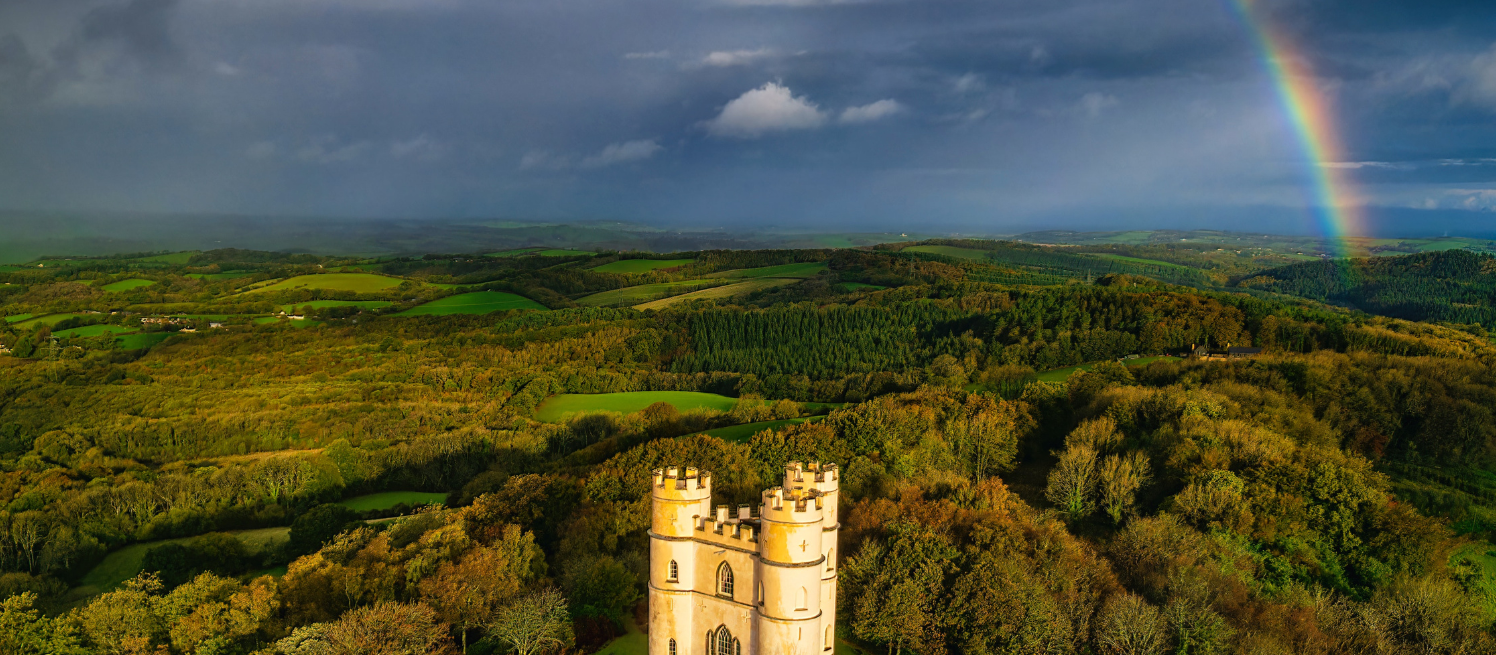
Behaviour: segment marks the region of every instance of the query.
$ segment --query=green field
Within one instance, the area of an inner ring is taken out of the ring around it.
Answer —
[[[1189,267],[1164,261],[1147,259],[1108,253],[1085,253],[1092,256],[1121,261],[1145,265],[1179,269],[1189,269]]]
[[[0,273],[19,271],[24,269],[21,267],[10,265],[0,265]]]
[[[360,496],[343,500],[338,504],[360,512],[389,509],[399,504],[404,503],[411,506],[429,504],[444,504],[448,494],[443,493],[404,491],[388,491]]]
[[[163,332],[154,332],[148,333],[138,332],[125,335],[117,338],[116,342],[121,350],[134,350],[152,347],[157,344],[173,335],[175,333]]]
[[[977,249],[935,245],[923,245],[905,248],[904,252],[912,252],[933,254],[962,259],[987,260],[987,251]]]
[[[1047,371],[1038,374],[1037,380],[1047,382],[1063,382],[1072,374],[1077,371],[1087,371],[1097,363],[1095,362]],[[1158,361],[1178,361],[1179,358],[1170,356],[1150,356],[1124,361],[1125,365],[1130,367],[1143,366]]]
[[[451,296],[432,301],[398,313],[394,316],[414,316],[468,314],[480,315],[502,310],[519,309],[545,310],[546,308],[533,300],[511,293],[492,291],[480,291]]]
[[[557,422],[568,414],[601,411],[612,411],[626,414],[639,411],[657,402],[667,402],[681,411],[700,408],[728,411],[736,404],[737,399],[710,393],[674,391],[646,391],[597,394],[562,394],[550,397],[537,408],[534,417],[541,422]]]
[[[4,317],[5,323],[13,323],[23,321],[32,318],[33,315],[28,313],[13,315]]]
[[[501,258],[510,257],[514,257],[539,252],[541,248],[522,248],[504,251],[488,253],[484,256]]]
[[[313,320],[291,320],[283,317],[275,316],[268,316],[266,317],[258,317],[253,320],[253,325],[262,325],[278,323],[282,322],[298,329],[317,326],[322,324],[322,322]]]
[[[787,278],[754,278],[743,282],[721,286],[635,305],[635,309],[661,309],[675,303],[701,299],[719,299],[748,294],[756,291],[799,282],[799,279]]]
[[[670,296],[699,290],[705,287],[721,286],[721,281],[686,280],[681,281],[632,286],[590,295],[576,300],[578,304],[595,307],[630,306]]]
[[[110,284],[104,285],[101,289],[106,292],[120,292],[127,291],[156,284],[155,281],[136,278],[132,278],[115,282]]]
[[[866,290],[883,290],[888,287],[878,285],[856,282],[843,282],[839,286],[849,291]]]
[[[141,572],[146,551],[157,546],[170,543],[185,543],[195,537],[184,537],[131,544],[110,553],[81,579],[79,585],[68,592],[64,599],[64,603],[74,603],[114,589]],[[289,537],[289,527],[273,527],[253,530],[233,531],[227,533],[238,537],[252,551],[259,551],[286,541]]]
[[[331,307],[338,307],[349,306],[372,309],[392,306],[392,302],[380,300],[366,301],[331,300],[318,300],[301,303],[282,305],[277,309],[293,315],[299,310],[316,309]]]
[[[398,286],[406,280],[379,275],[364,273],[329,273],[323,274],[297,276],[255,289],[251,293],[270,291],[280,291],[296,289],[315,289],[364,293],[380,291]]]
[[[659,269],[677,267],[692,263],[693,259],[656,260],[646,259],[628,259],[608,263],[591,269],[597,272],[631,274],[643,273]]]
[[[60,313],[56,314],[51,314],[25,320],[16,323],[17,328],[29,329],[33,328],[37,325],[54,325],[59,322],[67,319],[82,316],[84,314],[72,313]]]
[[[100,324],[80,327],[54,332],[53,336],[61,338],[84,337],[96,337],[108,334],[119,335],[132,333],[138,331],[138,328],[125,326]]]
[[[533,255],[547,257],[563,257],[592,256],[596,254],[590,251],[566,249],[544,249],[532,253]]]
[[[708,430],[701,433],[731,442],[747,442],[754,435],[765,430],[775,430],[790,425],[821,420],[824,416],[807,417],[757,422]]]
[[[775,266],[745,269],[730,270],[711,274],[707,277],[717,277],[735,279],[770,278],[807,278],[812,277],[827,269],[827,263],[811,262],[809,263],[797,263]]]

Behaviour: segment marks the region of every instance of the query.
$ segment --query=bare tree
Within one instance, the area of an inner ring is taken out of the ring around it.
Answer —
[[[1073,519],[1083,518],[1093,512],[1097,481],[1096,450],[1088,446],[1072,446],[1059,454],[1059,461],[1049,474],[1046,498],[1057,505]]]
[[[1102,611],[1096,634],[1097,644],[1106,655],[1156,655],[1162,652],[1166,644],[1165,627],[1158,610],[1139,597],[1131,594],[1123,594],[1112,599]]]
[[[1138,451],[1133,451],[1124,456],[1113,455],[1106,457],[1100,468],[1100,498],[1102,507],[1116,524],[1121,524],[1124,516],[1131,513],[1135,504],[1137,491],[1150,481],[1150,467],[1146,456]]]
[[[565,597],[557,588],[546,588],[523,597],[499,610],[489,625],[489,635],[510,646],[517,655],[538,655],[567,645],[572,640],[572,626]]]

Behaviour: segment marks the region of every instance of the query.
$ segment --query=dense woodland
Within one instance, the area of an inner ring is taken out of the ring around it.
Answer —
[[[718,503],[750,502],[795,459],[838,463],[843,491],[839,637],[870,653],[1480,653],[1496,651],[1496,352],[1485,329],[1451,315],[1418,322],[1316,302],[1339,298],[1289,284],[1244,296],[1214,281],[1250,273],[1288,281],[1293,270],[1228,261],[1211,246],[1172,255],[1220,266],[1083,272],[1080,252],[943,241],[1000,255],[974,259],[876,249],[496,258],[444,255],[378,261],[219,250],[164,265],[144,257],[70,261],[0,274],[0,315],[78,314],[51,326],[12,320],[0,329],[0,498],[0,653],[591,653],[642,620],[650,470],[685,463],[713,471]],[[802,282],[731,299],[676,304],[660,310],[576,307],[585,294],[727,270],[826,261],[828,270]],[[535,409],[554,393],[695,390],[751,400],[723,413],[657,404],[632,414],[597,412],[541,423]],[[403,318],[392,313],[455,292],[436,283],[518,292],[551,310]],[[112,337],[53,337],[68,328],[169,314],[225,316],[226,328],[182,332],[191,322],[154,327],[172,334],[149,348],[125,349]],[[245,285],[347,267],[399,276],[408,282],[379,294],[299,290],[243,295]],[[81,580],[112,550],[167,538],[187,538],[146,551],[143,574],[114,589],[83,590]],[[364,514],[333,501],[384,489],[447,493],[444,506]],[[335,306],[312,310],[317,326],[233,319],[293,302],[386,299],[390,307]],[[1370,267],[1390,279],[1424,265],[1430,288],[1476,293],[1465,264],[1386,263]],[[1259,358],[1119,364],[1118,359],[1183,352],[1198,344],[1261,346]],[[823,412],[825,418],[729,441],[701,434],[706,429]],[[609,262],[638,257],[689,258],[693,263],[629,275],[591,270]],[[288,525],[289,542],[265,548],[229,532]],[[135,277],[156,284],[109,294],[101,284]],[[1091,363],[1057,382],[1039,378],[1046,370]]]

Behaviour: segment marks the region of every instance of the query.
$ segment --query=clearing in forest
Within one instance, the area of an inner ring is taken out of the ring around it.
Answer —
[[[255,289],[248,293],[255,293],[267,291],[281,291],[297,289],[317,289],[335,291],[348,291],[361,293],[374,292],[397,287],[406,280],[380,275],[364,273],[328,273],[297,276]]]
[[[796,283],[801,280],[790,278],[755,278],[747,281],[703,290],[636,305],[634,309],[661,309],[675,303],[700,299],[717,299],[749,294],[756,291]]]
[[[1092,362],[1084,364],[1045,371],[1038,374],[1037,379],[1044,382],[1063,382],[1071,375],[1077,371],[1088,371],[1099,362]],[[1149,356],[1123,361],[1125,365],[1131,367],[1143,366],[1158,361],[1178,361],[1179,358],[1170,356]]]
[[[626,259],[612,262],[590,269],[597,272],[631,274],[643,273],[659,269],[677,267],[692,263],[693,259],[656,260],[648,259]]]
[[[89,598],[112,590],[141,572],[146,552],[154,547],[170,543],[183,543],[193,540],[195,536],[135,543],[123,547],[110,553],[81,579],[78,586],[69,591],[63,599],[64,605],[77,606]],[[261,551],[288,541],[290,527],[272,527],[259,529],[227,532],[240,539],[251,551]]]
[[[467,314],[480,315],[502,310],[523,309],[546,310],[544,306],[532,300],[512,293],[493,291],[479,291],[451,296],[432,301],[398,313],[394,316],[414,316]]]
[[[72,313],[60,313],[56,314],[51,314],[20,321],[15,324],[17,328],[26,329],[31,329],[40,324],[46,325],[50,326],[67,319],[82,316],[84,314]]]
[[[557,422],[569,414],[603,411],[612,411],[626,414],[639,411],[657,402],[665,402],[683,411],[700,408],[728,411],[737,403],[737,399],[716,394],[697,392],[671,391],[642,391],[595,394],[561,394],[548,398],[536,410],[534,416],[536,420],[544,422]]]
[[[143,333],[137,332],[118,337],[116,342],[120,350],[135,350],[149,348],[163,341],[176,333],[164,332],[153,332]]]
[[[447,497],[446,493],[407,491],[389,491],[359,496],[343,500],[337,503],[350,509],[360,512],[389,509],[403,503],[412,506],[432,504],[444,505]]]
[[[155,281],[137,278],[133,278],[115,282],[102,286],[101,289],[106,292],[120,292],[127,291],[156,284]]]

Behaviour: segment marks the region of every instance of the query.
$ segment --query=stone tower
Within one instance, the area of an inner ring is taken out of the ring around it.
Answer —
[[[759,507],[739,506],[731,516],[727,505],[711,506],[711,473],[690,467],[656,470],[653,477],[649,599],[649,655],[821,655],[833,650],[836,600],[836,550],[838,538],[838,471],[835,465],[790,463],[786,467],[783,485],[763,491]]]

